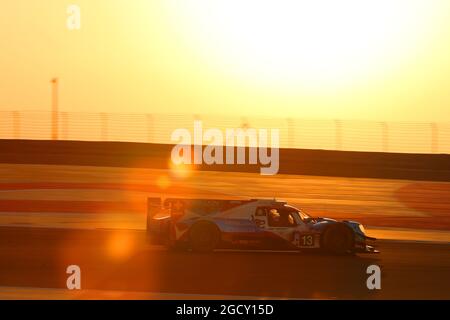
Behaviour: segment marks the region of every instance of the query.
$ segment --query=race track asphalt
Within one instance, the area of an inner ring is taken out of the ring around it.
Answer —
[[[219,251],[211,254],[197,254],[189,252],[169,252],[163,247],[146,244],[145,232],[129,230],[72,230],[33,228],[0,228],[0,287],[66,288],[66,267],[74,264],[80,266],[82,289],[133,292],[155,292],[163,294],[181,294],[291,298],[360,299],[450,299],[450,244],[443,244],[378,241],[377,246],[381,253],[376,255],[333,256],[316,253]],[[366,285],[368,265],[379,265],[381,269],[381,290],[369,290]]]

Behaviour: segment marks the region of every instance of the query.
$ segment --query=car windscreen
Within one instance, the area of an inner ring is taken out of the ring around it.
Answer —
[[[309,215],[304,211],[291,206],[284,206],[290,210],[295,211],[295,212],[302,221],[309,219],[311,219],[311,216]]]

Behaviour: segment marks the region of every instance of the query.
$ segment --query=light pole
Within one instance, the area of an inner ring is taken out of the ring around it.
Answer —
[[[52,94],[51,105],[52,109],[51,122],[52,120],[51,127],[51,134],[52,140],[58,140],[59,127],[58,118],[58,78],[53,78],[51,81],[52,90]]]

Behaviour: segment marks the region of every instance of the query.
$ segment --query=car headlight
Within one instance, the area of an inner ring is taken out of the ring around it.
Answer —
[[[365,234],[365,229],[363,225],[361,224],[358,225],[358,226],[361,233],[364,234]]]

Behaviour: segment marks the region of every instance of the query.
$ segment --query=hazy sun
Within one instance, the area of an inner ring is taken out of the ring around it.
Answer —
[[[236,75],[245,80],[283,86],[296,86],[300,84],[309,87],[338,86],[379,71],[388,69],[404,62],[416,53],[426,35],[426,31],[431,22],[435,1],[421,0],[307,0],[225,0],[192,0],[188,1],[170,1],[171,11],[176,13],[176,26],[183,36],[186,43],[200,54],[204,63],[210,64],[224,72]]]

